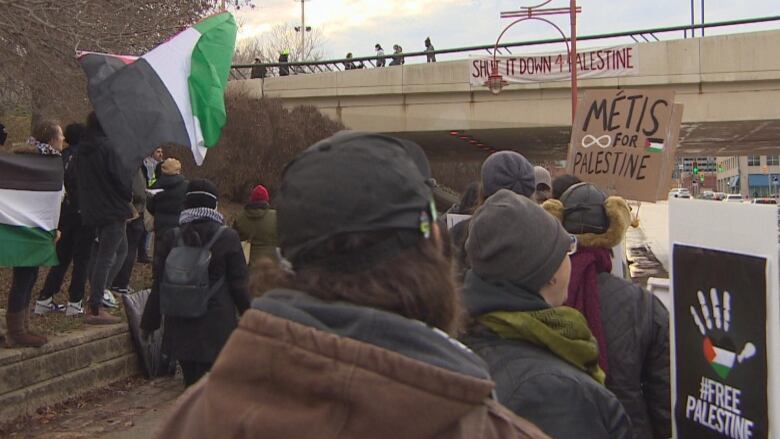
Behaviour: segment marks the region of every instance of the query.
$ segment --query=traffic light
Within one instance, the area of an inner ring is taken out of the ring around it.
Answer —
[[[694,175],[695,175],[699,174],[699,170],[697,162],[694,162],[693,165],[692,171]]]

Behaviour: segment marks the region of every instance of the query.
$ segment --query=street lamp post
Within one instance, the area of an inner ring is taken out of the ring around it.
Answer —
[[[567,49],[571,75],[572,107],[572,121],[574,120],[577,104],[577,63],[576,40],[576,14],[581,12],[581,8],[576,5],[576,0],[570,0],[569,8],[541,8],[553,0],[546,0],[545,2],[529,7],[523,7],[518,11],[501,12],[501,18],[518,18],[511,23],[499,34],[494,47],[492,64],[486,85],[493,94],[498,95],[507,84],[499,70],[497,58],[498,46],[503,36],[510,28],[519,23],[532,20],[544,22],[554,27],[562,37],[566,45]],[[542,16],[556,15],[569,14],[571,25],[571,38],[567,39],[565,34],[559,26]]]

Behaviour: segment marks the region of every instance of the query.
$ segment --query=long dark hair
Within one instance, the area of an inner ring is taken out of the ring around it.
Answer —
[[[273,288],[290,288],[306,292],[325,301],[344,301],[357,305],[371,307],[398,314],[434,326],[454,335],[460,332],[465,314],[459,299],[451,260],[444,255],[438,243],[430,239],[420,239],[418,243],[403,249],[396,256],[381,260],[364,270],[348,273],[332,270],[318,264],[301,266],[293,273],[286,272],[270,259],[263,259],[254,266],[252,284],[253,295],[258,296]],[[327,241],[311,251],[335,254],[346,249],[366,248],[386,238],[392,231],[341,234]]]
[[[463,193],[457,207],[457,212],[452,213],[468,215],[473,214],[477,207],[479,206],[481,198],[481,184],[478,182],[471,182]]]

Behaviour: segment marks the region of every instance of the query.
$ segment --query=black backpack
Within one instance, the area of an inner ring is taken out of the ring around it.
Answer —
[[[159,288],[161,313],[168,317],[191,318],[197,318],[206,314],[209,300],[224,285],[224,275],[211,287],[208,268],[211,260],[211,248],[226,228],[222,225],[204,247],[191,247],[184,244],[180,227],[174,229],[176,246],[169,253],[165,261],[164,270]]]

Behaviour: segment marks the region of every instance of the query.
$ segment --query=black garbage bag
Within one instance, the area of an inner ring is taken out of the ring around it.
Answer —
[[[164,325],[158,330],[154,332],[148,342],[142,339],[140,324],[143,313],[150,291],[149,289],[129,294],[122,295],[123,304],[126,313],[131,335],[140,362],[145,375],[149,378],[174,375],[176,370],[176,364],[162,349],[162,337],[164,329]]]

